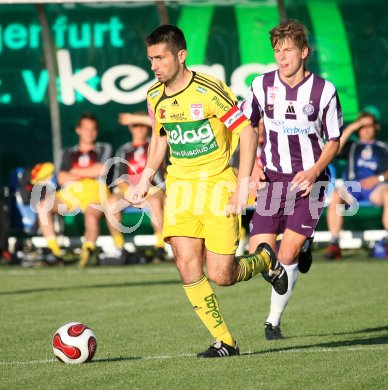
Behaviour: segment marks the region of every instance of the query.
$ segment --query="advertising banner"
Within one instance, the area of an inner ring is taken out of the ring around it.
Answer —
[[[74,124],[83,111],[93,111],[100,120],[100,140],[111,143],[114,149],[129,139],[129,132],[117,122],[119,112],[145,111],[146,90],[155,81],[147,59],[144,38],[159,25],[158,10],[153,2],[58,4],[45,5],[58,73],[56,81],[61,118],[62,145],[67,146],[75,143]],[[42,28],[34,5],[0,5],[0,125],[1,137],[0,156],[1,176],[4,183],[11,168],[25,166],[52,159],[48,88],[50,76],[44,64]],[[367,14],[358,6],[341,5],[333,0],[286,3],[287,16],[297,18],[306,24],[311,34],[311,43],[315,50],[310,65],[311,70],[332,81],[338,88],[346,121],[353,120],[359,109],[367,105],[373,105],[381,110],[382,120],[386,122],[385,108],[387,92],[387,71],[383,53],[377,52],[381,49],[388,51],[386,29],[380,3],[371,1]],[[274,68],[273,52],[269,42],[268,31],[280,21],[276,1],[259,1],[241,2],[235,1],[225,5],[205,3],[166,2],[169,20],[184,30],[188,43],[188,63],[190,67],[212,74],[226,81],[241,100],[245,97],[249,84],[255,76]]]

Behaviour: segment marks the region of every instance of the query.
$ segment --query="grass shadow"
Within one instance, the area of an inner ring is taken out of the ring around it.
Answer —
[[[383,326],[374,328],[369,328],[352,331],[348,331],[331,333],[325,333],[313,334],[303,335],[303,337],[315,337],[336,336],[340,336],[356,334],[363,333],[372,333],[379,332],[388,331],[388,325]],[[300,338],[300,336],[289,336],[291,337],[287,337],[287,339],[293,339]]]
[[[119,357],[107,358],[93,359],[93,360],[88,363],[90,364],[112,362],[129,361],[136,360],[140,360],[143,358],[139,357],[133,357],[129,356],[131,357]]]
[[[50,292],[56,291],[77,290],[99,288],[97,289],[106,288],[123,288],[145,286],[154,286],[167,285],[180,284],[182,283],[178,278],[173,280],[157,281],[146,281],[118,283],[101,284],[97,284],[80,286],[68,286],[50,287],[46,287],[34,289],[24,289],[12,291],[6,291],[0,292],[0,296],[13,295],[29,294],[33,293]]]
[[[371,345],[384,345],[388,344],[388,334],[386,335],[370,338],[360,338],[349,340],[330,342],[311,344],[308,345],[292,346],[276,348],[270,348],[258,351],[243,353],[240,355],[259,355],[271,353],[284,352],[296,351],[307,350],[317,348],[330,348],[353,347]]]

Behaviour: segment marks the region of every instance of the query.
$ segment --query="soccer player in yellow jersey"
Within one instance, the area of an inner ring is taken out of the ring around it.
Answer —
[[[259,273],[270,273],[269,281],[280,294],[287,292],[288,280],[286,273],[267,244],[261,244],[253,255],[236,258],[235,253],[239,241],[240,215],[244,210],[247,202],[250,176],[256,152],[257,135],[250,123],[237,107],[237,100],[230,89],[221,81],[207,75],[191,71],[184,65],[187,53],[184,33],[174,25],[162,25],[146,38],[147,54],[151,64],[151,68],[158,80],[148,91],[147,100],[150,115],[153,122],[153,132],[150,143],[147,163],[139,182],[130,195],[130,201],[139,206],[145,201],[153,176],[164,159],[168,145],[170,150],[170,164],[167,169],[166,188],[167,197],[164,213],[163,235],[166,242],[170,243],[186,294],[197,315],[215,339],[214,343],[205,351],[196,356],[204,358],[239,355],[239,349],[222,316],[217,298],[208,279],[221,286],[228,286],[244,280],[248,280]],[[240,139],[240,165],[237,179],[228,162]],[[203,274],[206,262],[207,277]]]

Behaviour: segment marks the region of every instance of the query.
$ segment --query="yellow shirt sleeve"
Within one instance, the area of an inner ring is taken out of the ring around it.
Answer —
[[[210,107],[209,108],[212,113],[223,122],[228,129],[235,134],[237,134],[244,128],[250,124],[250,122],[239,108],[237,105],[237,99],[231,90],[227,85],[220,81],[219,82],[217,90],[218,93],[213,95],[213,96],[209,103]]]
[[[151,118],[152,126],[152,131],[157,135],[161,135],[161,131],[163,127],[156,119],[155,113],[153,108],[148,98],[147,99],[147,106],[149,117]]]

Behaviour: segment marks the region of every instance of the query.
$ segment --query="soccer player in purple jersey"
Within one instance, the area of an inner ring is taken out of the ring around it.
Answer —
[[[325,185],[330,181],[327,166],[337,153],[343,125],[340,102],[334,85],[307,70],[307,63],[311,50],[309,46],[306,27],[296,20],[286,20],[270,31],[270,39],[277,65],[277,70],[258,76],[252,82],[248,96],[242,104],[243,113],[251,120],[253,126],[257,126],[259,120],[263,118],[265,139],[262,151],[263,170],[255,167],[252,177],[258,188],[257,205],[251,224],[250,252],[255,251],[259,242],[267,242],[275,251],[277,235],[283,234],[277,256],[287,272],[289,281],[287,294],[281,295],[272,290],[270,313],[265,323],[265,335],[268,340],[284,338],[280,329],[280,321],[298,277],[298,260],[303,245],[307,239],[312,237],[322,211]],[[299,264],[300,271],[307,272],[310,264]]]

